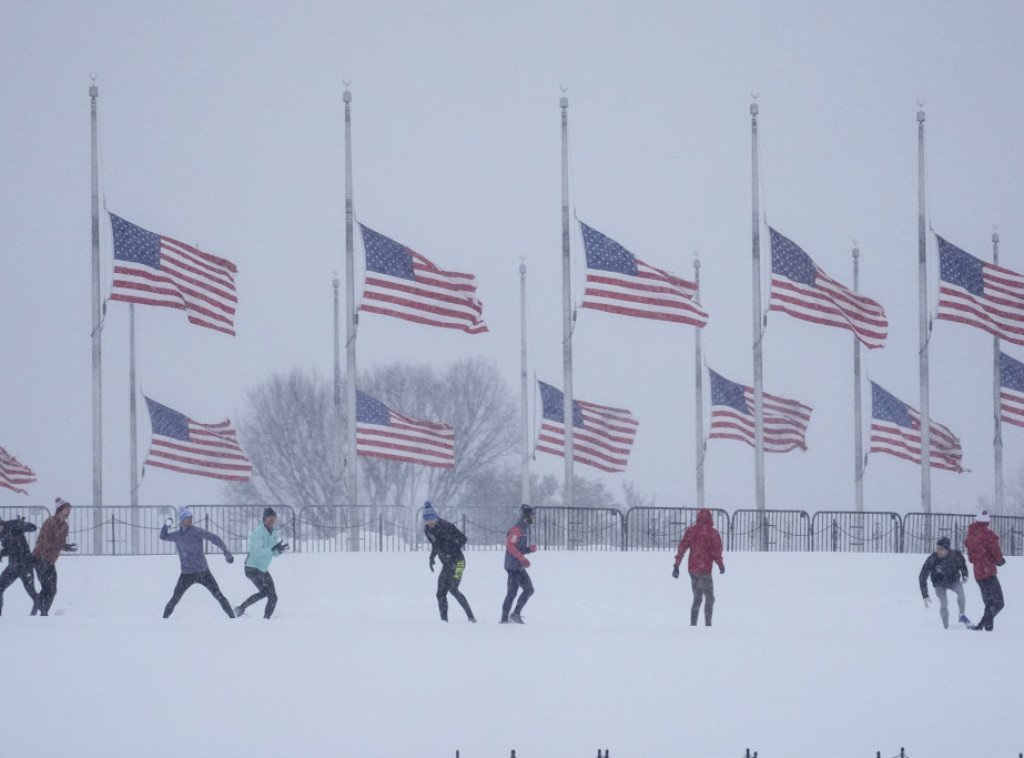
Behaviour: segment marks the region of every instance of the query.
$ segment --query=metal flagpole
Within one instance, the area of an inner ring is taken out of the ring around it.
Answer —
[[[855,480],[855,511],[864,512],[863,491],[864,461],[863,455],[862,404],[862,393],[860,340],[854,333],[853,344],[854,424]],[[852,251],[853,263],[853,288],[855,293],[859,293],[859,250],[855,243]]]
[[[923,110],[923,103],[918,101],[919,109],[917,113],[918,129],[918,144],[919,214],[918,219],[919,247],[919,360],[921,431],[921,488],[922,506],[924,513],[931,514],[930,428],[929,366],[928,357],[929,329],[926,252],[925,201],[924,145],[924,130],[925,114]]]
[[[574,506],[573,460],[574,455],[573,438],[572,333],[572,313],[569,214],[567,116],[568,99],[565,95],[566,87],[560,100],[561,114],[562,163],[562,246],[563,280],[563,344],[564,392],[563,417],[565,448],[565,506],[570,507]]]
[[[351,94],[348,88],[349,81],[345,80],[346,89],[342,96],[345,107],[345,170],[346,286],[346,307],[345,311],[347,372],[346,391],[347,430],[347,466],[349,503],[355,505],[360,504],[358,473],[358,457],[356,451],[356,336],[357,318],[355,302],[354,241],[354,219],[351,140]]]
[[[528,386],[527,363],[526,268],[524,260],[519,266],[520,280],[521,310],[521,438],[522,450],[521,473],[521,503],[530,504],[530,487],[529,470],[530,440],[528,418]]]
[[[696,468],[696,486],[697,508],[705,508],[704,475],[704,462],[706,449],[705,445],[703,423],[703,380],[702,343],[702,328],[695,326],[695,436]],[[699,254],[695,254],[694,265],[696,291],[694,298],[696,303],[700,304],[700,263]]]
[[[334,339],[333,343],[334,347],[333,354],[334,361],[333,382],[333,401],[337,418],[341,419],[341,370],[340,347],[340,280],[336,275],[332,282],[333,289]]]
[[[89,91],[91,102],[91,161],[92,261],[92,399],[93,459],[93,506],[101,506],[103,501],[102,490],[102,409],[101,310],[99,246],[99,189],[98,166],[97,109],[98,89],[94,78]]]
[[[761,297],[760,233],[758,143],[757,121],[759,109],[756,99],[750,106],[752,137],[752,257],[753,325],[754,390],[755,400],[755,482],[756,506],[762,517],[761,550],[768,550],[767,527],[763,512],[765,507],[764,438],[762,343],[763,329]]]
[[[134,302],[129,307],[129,339],[130,343],[129,358],[129,381],[130,441],[130,506],[138,506],[138,497],[137,492],[139,484],[138,480],[137,457],[137,427],[136,374],[135,329]]]
[[[1004,496],[1002,424],[1001,417],[1001,397],[1000,338],[996,335],[993,339],[994,356],[993,389],[994,415],[994,433],[995,513],[1003,514]],[[999,233],[995,230],[992,235],[993,251],[993,263],[998,266],[999,260]]]

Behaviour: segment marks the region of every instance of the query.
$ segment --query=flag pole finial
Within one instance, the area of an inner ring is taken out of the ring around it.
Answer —
[[[999,233],[999,224],[993,224],[992,242],[997,244],[1000,240]]]
[[[351,102],[351,96],[350,87],[352,80],[347,77],[343,79],[343,84],[345,89],[343,95],[343,102]]]
[[[757,102],[759,96],[759,92],[753,91],[749,94],[751,94],[752,102],[750,106],[750,111],[751,115],[756,117],[759,112],[759,106]]]
[[[924,99],[919,98],[915,101],[918,107],[917,119],[920,123],[925,121],[925,116],[924,109],[925,103]]]

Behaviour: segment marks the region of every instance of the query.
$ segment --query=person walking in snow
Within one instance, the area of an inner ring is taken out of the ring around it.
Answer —
[[[208,566],[204,552],[204,541],[209,541],[222,550],[226,561],[233,564],[234,558],[221,538],[199,527],[193,525],[193,514],[189,507],[183,506],[178,509],[179,530],[172,532],[168,531],[173,519],[167,519],[167,523],[163,526],[159,535],[161,540],[174,542],[180,559],[181,572],[171,598],[164,609],[163,618],[169,617],[186,590],[194,584],[205,586],[218,602],[229,618],[234,618],[232,607],[221,591]]]
[[[502,609],[501,623],[524,624],[521,612],[526,603],[534,593],[534,588],[527,571],[531,564],[525,554],[536,552],[537,546],[530,543],[530,526],[535,520],[535,508],[523,503],[520,510],[520,518],[510,529],[507,534],[504,567],[507,573],[507,592]],[[512,607],[521,588],[521,593],[513,611]]]
[[[445,520],[439,518],[430,501],[425,501],[423,509],[424,534],[432,547],[428,563],[432,573],[435,569],[435,559],[440,558],[442,567],[438,579],[436,596],[441,620],[448,622],[448,602],[447,597],[449,593],[455,598],[465,612],[469,621],[475,623],[476,621],[468,601],[459,588],[466,564],[463,548],[467,541],[466,535],[453,524]]]
[[[38,594],[35,590],[32,557],[25,534],[36,530],[36,525],[22,518],[6,521],[0,520],[0,558],[6,557],[8,562],[0,576],[0,613],[2,613],[3,595],[7,588],[20,578],[35,607],[38,600]]]
[[[62,551],[74,552],[78,549],[76,544],[66,542],[69,531],[68,520],[72,507],[70,503],[59,497],[55,499],[56,509],[54,515],[46,519],[41,528],[33,551],[34,567],[40,583],[40,589],[31,613],[47,617],[57,592],[57,571],[55,565]]]
[[[942,536],[937,541],[935,551],[925,560],[919,575],[919,584],[926,609],[931,603],[927,587],[929,576],[940,603],[940,617],[944,628],[948,628],[949,615],[948,610],[947,591],[952,590],[957,596],[960,623],[970,625],[965,613],[965,597],[962,585],[968,578],[968,570],[963,554],[959,551],[951,548],[951,542],[948,536]]]
[[[990,518],[987,511],[983,510],[969,527],[964,544],[968,552],[968,559],[974,567],[974,575],[980,589],[985,610],[982,619],[971,629],[978,630],[992,631],[994,618],[1004,608],[1004,599],[1000,583],[997,577],[997,567],[1005,565],[1005,559],[1001,551],[997,535],[989,527]]]
[[[725,569],[722,557],[722,542],[720,533],[714,528],[712,515],[709,509],[704,508],[698,511],[696,522],[686,530],[678,546],[672,573],[673,578],[679,578],[679,566],[686,552],[690,552],[688,567],[693,595],[691,608],[690,625],[696,627],[702,600],[704,604],[705,626],[711,626],[715,596],[712,575],[712,563],[718,563],[720,573],[724,573]]]
[[[278,600],[273,579],[269,572],[270,561],[288,549],[289,545],[280,539],[278,531],[275,527],[277,514],[272,507],[265,507],[262,524],[256,527],[250,535],[248,541],[248,556],[245,562],[244,573],[255,585],[258,591],[233,610],[235,617],[241,617],[246,609],[263,598],[267,599],[264,614],[264,619],[270,619],[275,609]]]

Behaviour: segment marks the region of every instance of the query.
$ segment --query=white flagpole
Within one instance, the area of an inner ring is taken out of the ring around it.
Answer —
[[[994,435],[995,513],[1003,514],[1004,496],[1002,424],[1001,417],[1001,379],[1000,356],[1001,348],[999,336],[994,336],[993,341],[994,354],[993,359],[994,368],[993,375],[994,431]],[[999,233],[995,230],[992,235],[993,251],[993,263],[998,266],[999,260]]]
[[[853,358],[854,418],[855,487],[855,512],[864,512],[863,491],[864,461],[863,454],[862,405],[862,394],[860,341],[855,333],[853,339]],[[853,263],[853,288],[855,293],[859,293],[859,250],[855,243],[852,251]]]
[[[530,504],[530,484],[529,471],[530,441],[528,417],[528,387],[527,364],[527,315],[526,292],[526,266],[524,261],[519,265],[520,281],[521,309],[521,448],[522,455],[521,468],[521,504]]]
[[[919,109],[917,113],[918,129],[918,146],[919,214],[918,219],[919,245],[919,363],[921,430],[921,494],[923,511],[929,515],[932,510],[931,498],[930,411],[929,370],[928,352],[929,332],[926,250],[924,145],[924,130],[925,114],[923,110],[923,103],[919,101]]]
[[[97,106],[98,91],[94,77],[89,92],[91,103],[91,162],[92,260],[92,415],[93,445],[93,506],[103,506],[102,484],[102,371],[101,338],[102,319],[101,310],[99,246],[99,189],[98,166]]]
[[[763,373],[762,350],[763,325],[761,299],[760,229],[758,147],[757,121],[759,109],[756,99],[750,106],[752,137],[752,235],[753,349],[755,406],[754,410],[755,422],[755,489],[757,510],[763,513],[765,509],[764,432],[763,401]],[[766,525],[762,516],[762,550],[768,550]]]
[[[136,367],[134,302],[129,307],[129,339],[130,343],[129,358],[129,399],[130,421],[130,506],[138,506],[138,497],[137,436]]]
[[[565,505],[571,508],[574,504],[573,459],[574,455],[573,434],[572,331],[572,313],[569,204],[568,175],[568,150],[567,119],[568,99],[563,88],[560,101],[561,115],[562,175],[562,241],[563,285],[563,354],[564,394],[563,411],[565,466]]]
[[[704,470],[705,448],[703,420],[703,380],[702,343],[702,329],[695,325],[695,443],[696,465],[696,486],[697,508],[705,508],[705,493]],[[696,303],[700,303],[700,262],[699,254],[694,257],[694,267],[696,290],[694,299]]]
[[[346,89],[342,96],[345,107],[345,172],[346,284],[346,308],[345,312],[346,332],[347,383],[346,390],[347,430],[347,464],[349,504],[360,505],[358,473],[358,457],[356,451],[356,336],[357,317],[355,301],[354,240],[354,218],[351,140],[351,93],[345,80]]]

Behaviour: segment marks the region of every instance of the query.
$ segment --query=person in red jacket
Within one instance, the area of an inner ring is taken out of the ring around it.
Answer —
[[[673,578],[679,578],[679,566],[685,554],[689,549],[688,571],[690,575],[693,594],[690,624],[696,626],[702,601],[704,602],[705,626],[711,626],[714,601],[714,591],[712,575],[712,563],[718,563],[720,573],[724,573],[725,569],[722,557],[722,542],[720,533],[714,528],[712,515],[709,509],[700,509],[697,515],[696,523],[686,530],[679,544],[672,573]]]
[[[997,535],[989,528],[990,518],[988,512],[983,510],[969,527],[964,544],[968,552],[968,559],[974,567],[974,576],[980,588],[985,609],[983,617],[972,629],[979,630],[992,631],[994,617],[1004,608],[1004,601],[1000,583],[996,575],[998,566],[1004,565],[1005,560],[1001,551]]]

